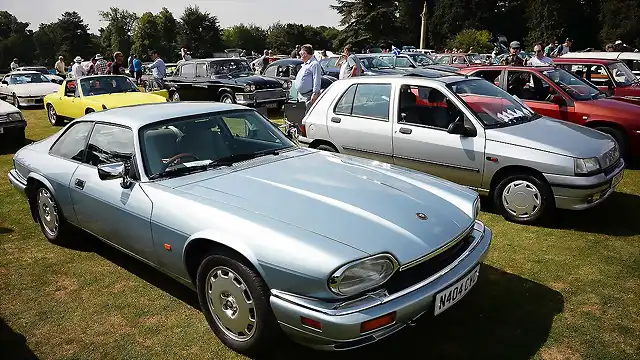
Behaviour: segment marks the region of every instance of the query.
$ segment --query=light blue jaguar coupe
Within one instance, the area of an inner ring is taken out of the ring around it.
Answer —
[[[78,227],[140,260],[152,265],[197,290],[203,312],[214,333],[231,349],[251,356],[269,351],[277,337],[285,334],[304,345],[327,350],[348,349],[368,344],[393,333],[416,320],[423,313],[440,314],[466,295],[477,281],[480,266],[490,247],[492,232],[476,219],[480,207],[478,195],[474,191],[428,175],[382,163],[298,147],[284,136],[276,126],[253,109],[231,104],[182,102],[125,107],[89,114],[72,122],[50,137],[17,151],[8,179],[27,199],[33,217],[49,240],[61,244],[74,239],[69,232]]]

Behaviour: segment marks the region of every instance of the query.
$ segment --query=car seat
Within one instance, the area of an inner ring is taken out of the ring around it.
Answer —
[[[156,174],[160,172],[166,160],[178,154],[177,141],[177,135],[173,130],[166,128],[162,128],[160,129],[150,130],[145,132],[144,136],[144,140],[149,171],[153,174]]]
[[[201,160],[214,160],[229,156],[231,152],[228,145],[223,136],[218,129],[218,124],[213,121],[203,121],[192,123],[186,126],[184,130],[185,135],[180,139],[179,144],[180,152],[192,154],[196,156]]]
[[[404,122],[416,124],[421,124],[420,118],[418,113],[417,104],[417,96],[413,93],[409,87],[402,87],[400,94],[400,112],[401,120]]]
[[[429,109],[429,117],[427,125],[447,129],[450,123],[450,114],[447,107],[442,107],[437,105],[445,102],[446,98],[443,93],[436,89],[431,89],[429,93],[428,100],[431,105]]]

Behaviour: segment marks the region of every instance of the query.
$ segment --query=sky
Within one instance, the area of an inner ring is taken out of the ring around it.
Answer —
[[[158,13],[163,6],[168,8],[178,19],[187,5],[198,5],[200,9],[218,17],[221,26],[226,27],[241,23],[253,23],[265,27],[277,21],[285,23],[299,23],[317,26],[337,26],[340,19],[336,12],[328,7],[335,4],[335,0],[187,0],[154,1],[150,0],[112,0],[104,2],[100,1],[38,0],[1,0],[3,9],[11,13],[21,21],[30,23],[30,29],[36,30],[40,23],[54,22],[64,11],[77,11],[90,27],[90,32],[97,33],[99,28],[105,26],[98,14],[98,10],[107,10],[111,6],[126,9],[141,14],[147,11]]]

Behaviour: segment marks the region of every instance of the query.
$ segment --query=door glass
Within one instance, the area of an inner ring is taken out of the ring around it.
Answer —
[[[74,81],[67,81],[65,87],[65,96],[70,97],[74,97],[76,93],[76,82]]]
[[[437,61],[438,64],[446,64],[448,65],[450,60],[450,56],[444,56],[440,58]]]
[[[82,161],[84,156],[87,137],[93,125],[91,122],[81,122],[74,125],[62,135],[56,142],[49,152],[53,155],[59,156],[68,159],[78,161]]]
[[[133,133],[130,129],[114,126],[102,124],[96,124],[91,136],[87,149],[87,154],[85,162],[90,165],[95,166],[126,161],[131,161],[134,151],[133,138]]]
[[[335,106],[334,113],[336,114],[351,115],[352,107],[357,85],[351,85],[348,89],[342,96]]]
[[[276,71],[278,70],[278,66],[271,66],[267,68],[264,73],[265,76],[274,77],[276,77]]]
[[[590,67],[589,76],[587,79],[597,86],[607,86],[606,83],[609,79],[609,76],[605,68],[601,65],[595,65]]]
[[[492,83],[497,86],[500,86],[500,77],[501,71],[491,70],[487,70],[489,71],[480,71],[473,74],[473,76],[477,76],[483,78],[491,83]]]
[[[191,63],[189,64],[184,64],[181,68],[180,75],[183,77],[195,77],[195,64]]]
[[[207,68],[206,63],[197,63],[196,66],[196,76],[199,77],[207,77]]]
[[[351,115],[356,116],[362,116],[385,120],[389,120],[389,110],[391,86],[390,84],[358,84],[354,98],[352,111]]]
[[[235,117],[224,117],[222,118],[229,130],[234,136],[247,139],[256,140],[272,143],[280,143],[280,138],[272,131],[279,131],[267,127],[262,119],[257,114],[252,116],[247,116],[247,113],[242,113]]]
[[[537,101],[550,101],[552,96],[558,93],[547,82],[538,76],[530,72],[522,71],[509,71],[508,80],[508,92],[512,95],[514,95],[524,100]]]
[[[403,123],[434,127],[442,129],[447,129],[451,123],[457,120],[461,113],[457,106],[447,99],[447,98],[440,90],[422,86],[404,85],[400,89],[399,122]]]
[[[396,67],[401,67],[408,68],[413,67],[413,65],[410,61],[409,59],[403,57],[400,57],[396,58]]]

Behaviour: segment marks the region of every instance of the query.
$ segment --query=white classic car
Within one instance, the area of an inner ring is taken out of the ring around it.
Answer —
[[[4,76],[0,83],[0,99],[6,99],[16,107],[36,105],[42,105],[44,97],[49,94],[57,92],[61,86],[53,83],[45,76],[39,72],[33,71],[14,71]]]
[[[64,80],[64,78],[58,75],[53,74],[49,73],[49,71],[46,67],[42,66],[23,66],[25,67],[20,67],[15,70],[15,72],[32,71],[38,72],[42,74],[50,81],[54,83],[61,84]]]
[[[17,143],[23,145],[25,138],[25,129],[27,124],[20,110],[5,101],[0,100],[0,143],[8,142],[13,140]]]

